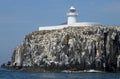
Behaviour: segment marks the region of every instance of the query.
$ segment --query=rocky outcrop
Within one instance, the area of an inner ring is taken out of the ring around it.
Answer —
[[[92,69],[104,71],[119,71],[120,65],[120,27],[114,26],[115,27],[97,26],[92,26],[90,27],[70,27],[58,30],[50,30],[36,31],[26,35],[24,40],[14,51],[11,62],[10,66],[13,67],[17,67],[19,66],[24,69],[28,69],[30,67],[35,69],[44,70],[49,70],[47,71],[56,70],[71,70],[75,71],[82,70],[87,70]]]

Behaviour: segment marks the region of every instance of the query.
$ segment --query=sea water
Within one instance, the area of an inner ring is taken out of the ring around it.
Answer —
[[[83,72],[33,72],[19,71],[8,70],[4,69],[0,69],[0,79],[120,79],[120,73],[109,73],[101,72],[97,73],[99,72],[95,73],[89,73],[85,72],[87,73]]]

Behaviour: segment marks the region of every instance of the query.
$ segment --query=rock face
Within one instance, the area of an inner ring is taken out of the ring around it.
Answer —
[[[10,66],[14,67],[12,66],[30,67],[38,68],[46,70],[76,70],[74,71],[81,70],[85,70],[92,69],[104,71],[119,71],[120,65],[120,27],[114,27],[96,26],[92,26],[90,27],[70,27],[58,30],[51,30],[47,31],[47,30],[40,31],[36,31],[26,35],[24,40],[14,51],[11,62]]]

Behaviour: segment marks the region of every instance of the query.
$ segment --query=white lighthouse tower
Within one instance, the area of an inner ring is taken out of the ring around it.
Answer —
[[[69,13],[67,13],[68,20],[67,23],[69,25],[71,25],[77,22],[77,19],[78,13],[77,13],[75,8],[73,7],[75,6],[71,6],[69,10]]]
[[[76,11],[76,10],[72,5],[69,9],[69,12],[67,13],[68,21],[67,19],[67,24],[60,25],[52,26],[45,26],[41,27],[43,26],[39,27],[39,30],[52,30],[63,29],[63,28],[71,26],[72,27],[78,27],[85,26],[83,27],[88,26],[101,26],[101,25],[95,22],[77,22],[77,18],[78,14]]]

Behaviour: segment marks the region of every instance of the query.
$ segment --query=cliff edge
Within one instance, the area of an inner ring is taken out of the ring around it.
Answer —
[[[4,64],[1,66],[7,68],[12,69],[28,70],[37,71],[56,71],[69,70],[73,71],[86,70],[95,69],[93,70],[108,71],[120,71],[120,27],[115,26],[111,27],[99,26],[93,26],[89,27],[68,27],[63,29],[55,30],[50,30],[36,31],[26,35],[23,41],[20,45],[16,47],[13,53],[12,58],[10,62],[6,64]]]

